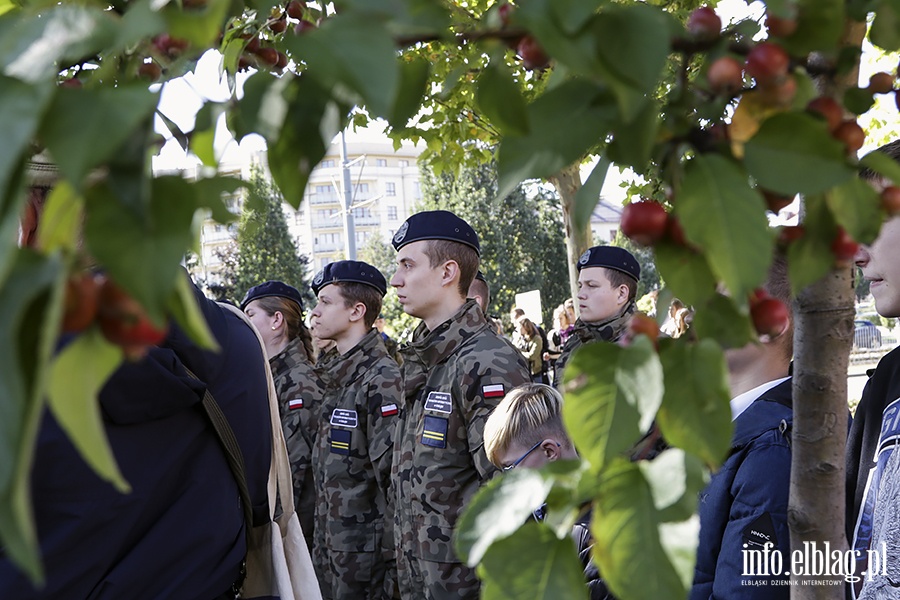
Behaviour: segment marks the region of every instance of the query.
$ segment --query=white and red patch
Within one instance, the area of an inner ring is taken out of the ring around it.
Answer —
[[[398,406],[392,402],[391,404],[381,405],[381,415],[384,417],[398,415]]]
[[[291,410],[300,409],[304,407],[304,402],[302,398],[297,398],[295,399],[289,400],[288,404],[288,408]]]
[[[482,393],[485,398],[492,398],[501,397],[505,396],[505,390],[503,384],[498,384],[494,385],[487,385],[482,387]]]

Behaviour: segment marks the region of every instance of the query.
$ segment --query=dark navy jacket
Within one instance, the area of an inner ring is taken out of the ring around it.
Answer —
[[[271,453],[271,435],[263,354],[253,331],[237,317],[195,292],[214,334],[224,351],[219,354],[199,350],[176,328],[162,347],[154,348],[142,361],[122,365],[101,390],[100,400],[106,431],[119,467],[133,491],[121,495],[87,466],[52,416],[45,413],[38,435],[32,473],[32,500],[47,582],[43,590],[36,590],[0,551],[0,598],[23,600],[35,598],[96,599],[211,599],[227,591],[237,578],[246,549],[244,519],[237,487],[218,440],[199,403],[207,384],[229,421],[242,448],[254,515],[266,519],[266,483]],[[183,372],[182,361],[205,383],[198,382]]]
[[[699,512],[701,529],[693,584],[689,600],[712,599],[789,599],[790,586],[772,585],[771,577],[743,577],[743,548],[745,542],[755,549],[762,549],[759,545],[769,538],[781,553],[784,571],[790,571],[790,542],[787,521],[791,455],[789,429],[792,423],[791,392],[791,378],[761,395],[735,421],[731,452],[721,469],[713,475],[708,485],[700,496]],[[744,580],[763,585],[741,585]],[[782,433],[782,421],[788,429]],[[783,576],[774,579],[786,580],[790,578]]]

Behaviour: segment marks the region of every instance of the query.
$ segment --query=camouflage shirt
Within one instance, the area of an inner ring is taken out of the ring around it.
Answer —
[[[489,414],[510,389],[530,381],[529,370],[520,352],[507,340],[499,336],[474,300],[468,300],[452,318],[430,331],[421,323],[415,332],[411,344],[401,349],[403,364],[404,402],[397,430],[394,457],[394,480],[397,495],[395,529],[398,551],[398,573],[401,595],[405,598],[451,598],[478,597],[479,584],[473,570],[461,564],[452,547],[453,531],[460,513],[479,487],[498,471],[488,460],[483,449],[483,426]]]
[[[314,557],[324,597],[379,598],[386,562],[393,562],[394,555],[391,508],[388,504],[394,431],[399,412],[401,388],[400,369],[389,355],[377,330],[372,329],[356,346],[344,355],[336,355],[316,369],[325,385],[325,396],[320,410],[317,442],[313,452],[316,478],[320,495],[317,503]],[[351,552],[352,557],[339,555]]]
[[[310,467],[317,426],[316,419],[323,392],[321,384],[315,374],[311,363],[307,360],[302,342],[299,338],[295,338],[284,349],[269,360],[279,404],[279,411],[293,477],[295,507],[307,542],[311,546],[315,505],[315,488]]]
[[[630,320],[637,308],[632,300],[617,316],[598,323],[585,323],[579,318],[576,322],[574,329],[570,333],[556,362],[553,382],[555,387],[561,386],[564,369],[573,352],[583,345],[599,341],[615,342],[621,337],[627,328]]]

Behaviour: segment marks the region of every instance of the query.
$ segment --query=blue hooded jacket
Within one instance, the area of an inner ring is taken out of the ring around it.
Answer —
[[[251,327],[195,290],[195,295],[223,352],[217,353],[200,350],[176,327],[163,344],[136,363],[124,363],[103,386],[99,399],[106,432],[120,470],[133,489],[124,495],[99,478],[83,459],[50,413],[45,411],[37,438],[32,473],[32,501],[47,585],[37,590],[0,550],[0,597],[21,600],[46,598],[111,599],[212,599],[226,592],[238,577],[246,548],[244,517],[237,486],[219,441],[200,404],[207,385],[230,423],[241,446],[255,521],[267,520],[266,484],[272,445],[263,352]],[[185,374],[183,362],[198,376],[199,381]]]
[[[770,540],[781,554],[783,572],[790,570],[790,543],[787,519],[791,461],[790,428],[792,424],[791,391],[792,380],[788,379],[761,395],[735,421],[730,455],[700,495],[699,512],[701,526],[694,578],[689,600],[732,599],[789,600],[790,586],[773,584],[773,580],[787,581],[789,576],[744,576],[744,544],[750,549],[761,550],[764,543]]]

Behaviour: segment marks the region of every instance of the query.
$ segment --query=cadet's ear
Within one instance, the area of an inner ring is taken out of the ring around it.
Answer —
[[[447,260],[441,267],[441,277],[442,275],[441,284],[443,286],[456,286],[460,275],[460,271],[458,263],[453,260]]]
[[[352,322],[356,322],[364,319],[366,312],[366,307],[364,303],[360,302],[356,302],[353,306],[350,314],[349,319]]]

